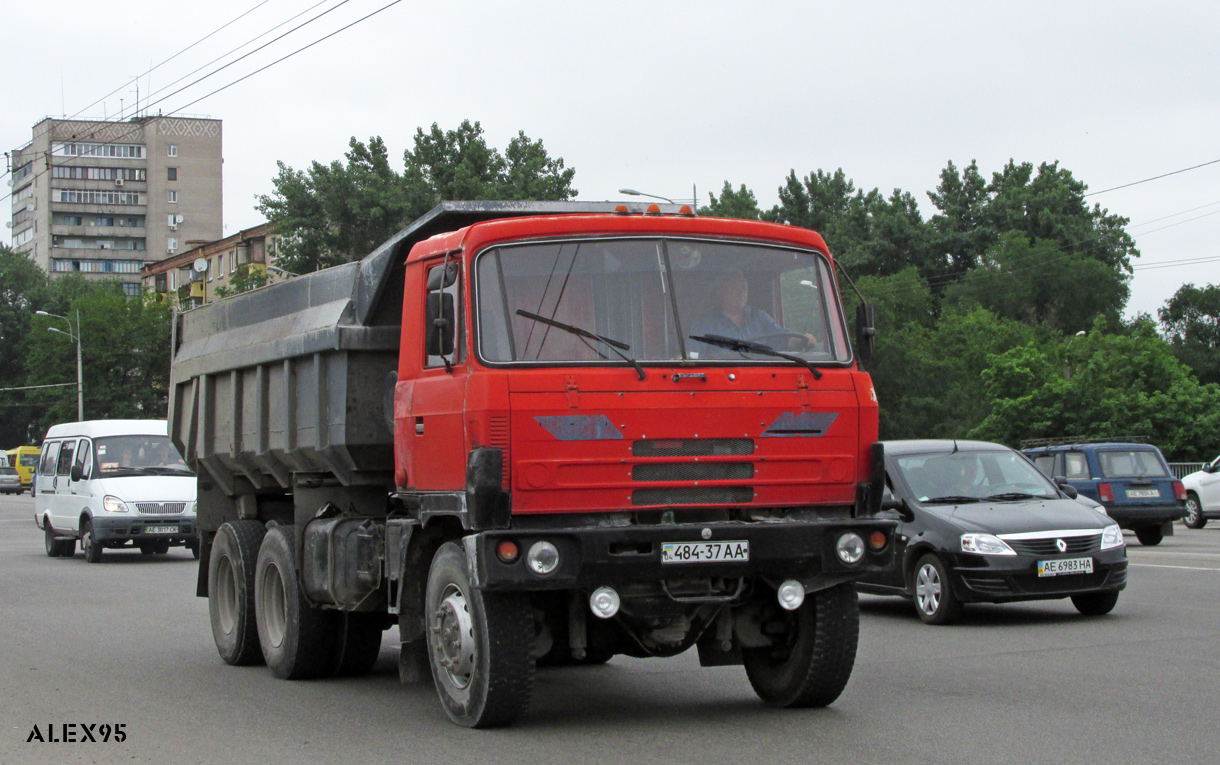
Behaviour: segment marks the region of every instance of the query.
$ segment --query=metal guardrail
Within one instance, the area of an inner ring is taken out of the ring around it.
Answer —
[[[1175,477],[1180,479],[1191,473],[1201,470],[1206,463],[1200,462],[1189,462],[1185,463],[1168,463]]]

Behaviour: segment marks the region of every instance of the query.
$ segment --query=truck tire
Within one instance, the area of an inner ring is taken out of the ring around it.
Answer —
[[[431,669],[440,700],[448,717],[458,725],[473,728],[487,728],[511,723],[527,709],[534,685],[535,663],[532,653],[535,626],[527,597],[517,594],[489,593],[472,587],[468,576],[466,556],[457,544],[448,542],[437,550],[428,575],[425,604],[426,636]]]
[[[796,611],[785,611],[776,606],[766,614],[767,620],[783,622],[787,629],[776,637],[776,645],[742,650],[742,657],[748,679],[759,697],[768,705],[779,707],[819,707],[828,705],[837,699],[844,689],[853,670],[859,631],[859,608],[854,584],[849,581],[811,595]]]
[[[44,517],[44,532],[46,551],[47,557],[72,557],[75,552],[76,540],[73,538],[58,538],[55,534],[53,527],[48,517]]]
[[[1201,529],[1206,525],[1206,521],[1198,495],[1193,491],[1188,493],[1185,505],[1186,514],[1183,520],[1185,527],[1192,529]]]
[[[80,539],[81,547],[87,562],[92,563],[97,563],[102,560],[103,548],[96,538],[91,520],[86,518],[82,520]]]
[[[262,657],[254,610],[254,581],[258,553],[266,531],[264,524],[255,520],[237,520],[224,523],[217,532],[212,544],[208,565],[208,594],[209,616],[215,644],[222,659],[230,665],[247,665],[261,663]]]
[[[308,603],[299,584],[296,562],[295,526],[277,526],[266,533],[259,550],[255,572],[255,619],[263,657],[268,667],[277,678],[293,680],[318,678],[328,673],[335,634],[335,613],[315,608]]]
[[[380,653],[383,631],[381,615],[360,613],[343,613],[338,615],[330,662],[330,675],[340,677],[355,677],[367,674],[375,665]]]

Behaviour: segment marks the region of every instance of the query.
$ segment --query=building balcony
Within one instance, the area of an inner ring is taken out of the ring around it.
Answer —
[[[146,237],[146,227],[119,226],[61,225],[54,224],[51,228],[52,236],[83,237],[118,237],[128,239],[134,238],[141,239]]]

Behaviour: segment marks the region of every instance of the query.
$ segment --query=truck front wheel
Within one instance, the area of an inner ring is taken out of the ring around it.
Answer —
[[[438,548],[429,572],[425,602],[426,638],[431,669],[443,708],[452,721],[464,727],[483,728],[509,724],[528,708],[534,682],[535,664],[532,654],[534,635],[533,617],[527,597],[515,594],[488,593],[471,587],[466,558],[461,547],[451,541]]]
[[[224,523],[217,532],[212,545],[208,566],[208,594],[209,616],[215,644],[222,659],[230,665],[247,665],[262,662],[254,609],[254,590],[255,570],[259,549],[267,529],[263,523],[253,520],[237,520]]]
[[[763,631],[774,638],[773,646],[743,650],[742,656],[747,675],[756,693],[768,705],[780,707],[818,707],[828,705],[838,698],[845,687],[853,669],[859,630],[859,612],[856,592],[853,583],[847,582],[811,595],[796,611],[786,611],[770,603],[763,616]]]
[[[311,606],[302,592],[297,576],[294,527],[279,526],[267,532],[260,546],[255,573],[255,613],[259,640],[265,662],[276,677],[293,680],[316,678],[328,673],[335,634],[335,615]]]

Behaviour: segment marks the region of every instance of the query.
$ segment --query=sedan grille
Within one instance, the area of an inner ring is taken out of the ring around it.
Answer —
[[[183,513],[187,503],[179,502],[168,502],[166,503],[136,503],[137,512],[144,515],[177,515]]]
[[[1062,537],[1063,541],[1066,545],[1066,550],[1060,550],[1056,543],[1061,537],[1051,537],[1039,539],[1022,539],[1018,540],[1010,539],[1005,540],[1016,553],[1039,556],[1051,556],[1085,554],[1093,553],[1099,551],[1101,536],[1100,532],[1096,535],[1085,537]]]

